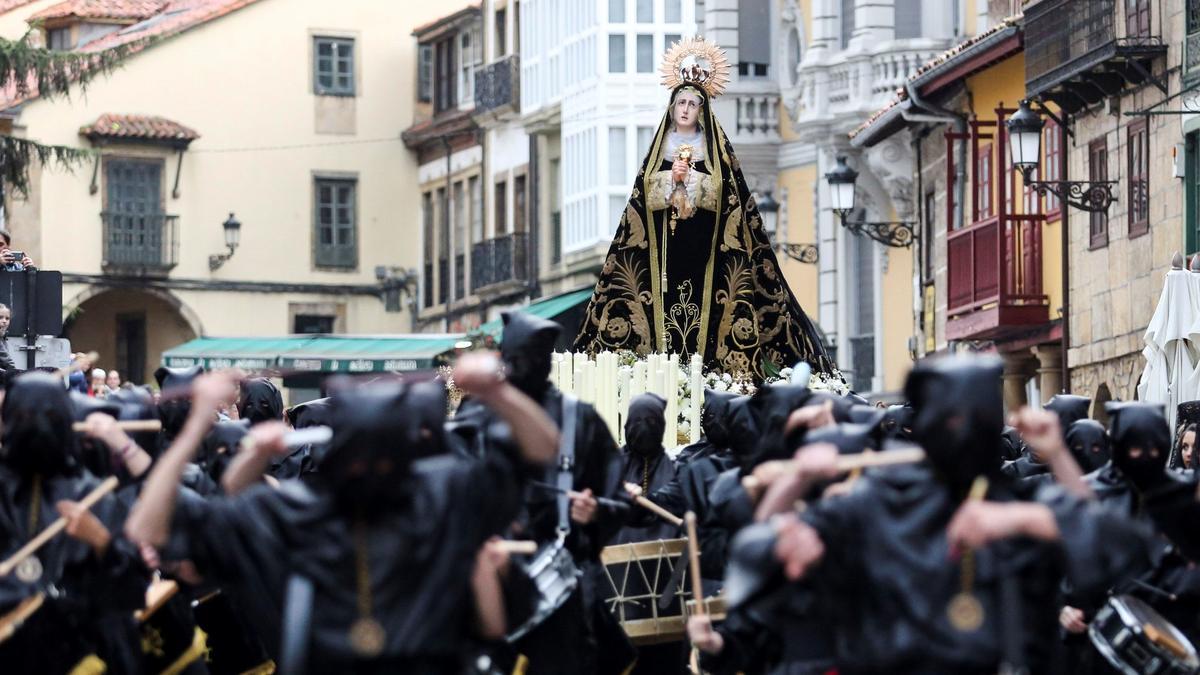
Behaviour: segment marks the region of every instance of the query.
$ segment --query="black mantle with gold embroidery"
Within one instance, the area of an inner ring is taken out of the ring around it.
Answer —
[[[787,285],[731,145],[705,99],[701,119],[704,142],[703,158],[692,163],[699,182],[696,211],[689,219],[679,219],[673,233],[669,224],[673,209],[663,200],[663,186],[668,184],[672,158],[664,155],[671,120],[669,106],[638,174],[574,344],[577,351],[631,350],[638,354],[657,352],[703,355],[705,369],[749,374],[758,379],[804,360],[817,372],[834,372],[816,330]]]

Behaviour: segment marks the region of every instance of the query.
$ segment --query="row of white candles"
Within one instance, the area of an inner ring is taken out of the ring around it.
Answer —
[[[612,352],[599,352],[593,357],[583,353],[554,353],[550,381],[561,390],[593,405],[619,443],[623,444],[625,415],[633,398],[648,391],[657,394],[666,400],[664,447],[672,448],[678,445],[679,431],[679,354],[651,354],[635,362],[631,368],[620,369],[618,355]],[[691,404],[685,430],[689,442],[697,442],[701,435],[700,418],[704,392],[701,357],[693,354],[688,371]]]

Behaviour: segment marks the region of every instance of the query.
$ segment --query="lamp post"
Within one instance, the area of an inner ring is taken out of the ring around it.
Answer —
[[[225,243],[228,253],[209,255],[209,267],[212,272],[219,269],[227,260],[231,258],[238,247],[240,243],[240,232],[241,224],[235,217],[232,211],[226,221],[222,224]]]
[[[910,247],[915,239],[914,223],[905,221],[881,221],[851,220],[847,217],[855,208],[855,188],[858,172],[848,165],[844,156],[837,156],[834,169],[824,175],[829,188],[831,207],[838,216],[842,226],[852,233],[858,235],[864,235],[886,246],[897,248]]]
[[[813,244],[775,242],[777,232],[779,205],[772,195],[772,191],[766,191],[760,197],[756,197],[756,204],[762,218],[763,226],[772,242],[772,248],[792,259],[807,264],[816,264],[819,259],[818,248]]]
[[[1039,167],[1040,162],[1042,133],[1044,122],[1040,114],[1031,109],[1028,99],[1019,103],[1018,110],[1005,122],[1009,137],[1009,149],[1013,164],[1022,173],[1024,185],[1044,197],[1048,192],[1074,207],[1087,212],[1106,212],[1116,197],[1112,190],[1118,181],[1091,181],[1033,180],[1031,176]]]

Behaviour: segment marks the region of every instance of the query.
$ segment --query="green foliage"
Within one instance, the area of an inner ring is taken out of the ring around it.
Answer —
[[[34,46],[30,40],[38,28],[34,27],[17,41],[0,38],[0,95],[10,102],[32,96],[49,98],[69,96],[72,86],[78,86],[81,93],[95,77],[112,72],[136,48],[144,42],[132,43],[97,52],[56,51]],[[0,134],[0,179],[5,187],[22,196],[27,195],[29,186],[29,170],[35,160],[42,165],[52,165],[69,171],[93,158],[95,154],[92,150],[65,146],[45,145],[31,140]]]

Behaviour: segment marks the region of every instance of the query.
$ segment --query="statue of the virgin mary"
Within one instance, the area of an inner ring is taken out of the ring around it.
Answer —
[[[577,351],[631,350],[639,354],[656,353],[703,354],[705,369],[762,378],[805,360],[817,373],[834,370],[814,327],[788,288],[735,154],[711,108],[711,101],[720,95],[728,81],[729,66],[723,52],[699,37],[676,43],[665,55],[662,72],[672,98],[641,166],[575,342]]]

